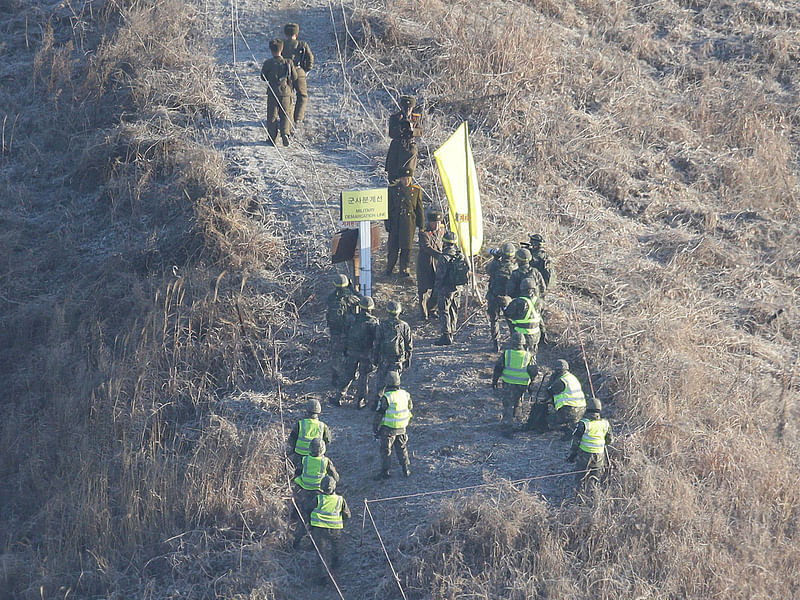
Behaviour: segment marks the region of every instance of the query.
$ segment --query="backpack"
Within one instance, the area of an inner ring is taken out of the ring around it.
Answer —
[[[328,299],[326,316],[328,327],[332,330],[340,331],[344,328],[346,315],[351,312],[354,304],[349,294],[339,294],[334,292],[329,295]]]
[[[286,68],[286,75],[278,79],[278,92],[283,95],[291,94],[293,87],[291,79],[292,75],[292,62],[288,59],[285,64]]]
[[[506,294],[507,284],[511,278],[512,272],[510,261],[499,261],[498,262],[490,276],[488,290],[490,296],[498,297]]]
[[[300,53],[298,66],[300,66],[305,72],[309,72],[313,67],[313,59],[311,58],[309,49],[305,45],[300,45],[298,49],[299,49]]]
[[[469,279],[469,266],[464,258],[459,254],[448,261],[447,281],[451,287],[455,287],[466,284]]]
[[[402,338],[400,325],[389,322],[384,324],[381,339],[380,355],[382,358],[399,361],[404,356],[404,343]]]

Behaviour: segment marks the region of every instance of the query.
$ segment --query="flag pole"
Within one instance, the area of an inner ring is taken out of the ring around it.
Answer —
[[[466,185],[468,213],[469,260],[470,269],[472,277],[472,289],[477,299],[478,296],[476,282],[473,253],[473,246],[472,242],[473,238],[472,231],[473,224],[472,205],[472,200],[470,192],[470,172],[469,163],[470,157],[468,137],[468,122],[464,121],[465,131],[465,154],[466,176]]]

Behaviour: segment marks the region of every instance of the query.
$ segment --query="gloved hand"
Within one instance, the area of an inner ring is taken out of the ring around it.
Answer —
[[[566,459],[568,463],[574,463],[576,460],[576,453],[573,452],[569,454]]]

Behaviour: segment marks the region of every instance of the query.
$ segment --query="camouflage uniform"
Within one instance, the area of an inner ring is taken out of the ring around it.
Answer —
[[[540,273],[528,263],[523,263],[518,265],[517,269],[513,271],[506,287],[506,294],[513,299],[519,297],[521,293],[520,285],[522,281],[527,278],[531,278],[535,280],[537,284],[537,296],[541,297],[542,292],[546,287]]]
[[[576,474],[576,482],[578,489],[598,483],[604,472],[608,466],[608,462],[605,447],[613,443],[613,436],[610,425],[607,420],[602,418],[598,412],[588,411],[586,417],[577,423],[572,434],[571,450],[567,460],[576,462],[576,470],[581,472]],[[586,452],[580,447],[587,425],[591,421],[600,421],[606,426],[606,432],[602,441],[603,449],[599,452]]]
[[[335,288],[328,296],[326,317],[330,338],[331,383],[336,384],[339,380],[343,365],[345,352],[346,318],[348,314],[353,314],[359,302],[359,297],[350,287]]]
[[[532,248],[531,251],[532,258],[530,264],[540,275],[544,286],[541,293],[542,296],[556,285],[556,274],[549,255],[543,248]]]
[[[385,222],[385,229],[389,232],[386,275],[390,274],[397,262],[399,254],[400,263],[399,268],[401,274],[408,274],[410,253],[413,243],[415,229],[423,229],[424,219],[421,188],[415,184],[405,185],[403,178],[410,175],[404,175],[389,187],[388,212],[389,217]]]
[[[538,314],[538,304],[536,296],[532,298],[528,297],[520,296],[513,300],[504,310],[504,316],[510,321],[523,319],[528,309],[528,304],[523,298],[533,301],[536,313],[536,317],[539,321],[539,328],[534,334],[525,334],[526,344],[526,349],[536,354],[541,335],[541,318]]]
[[[284,47],[282,51],[282,57],[292,60],[295,67],[296,75],[296,79],[293,88],[296,93],[296,98],[294,110],[294,122],[298,124],[303,122],[308,101],[307,80],[306,75],[314,67],[314,57],[307,42],[299,40],[295,38],[289,37],[284,42]]]
[[[381,424],[389,405],[386,395],[382,394],[379,401],[374,422],[374,429],[376,437],[379,441],[379,449],[381,460],[381,477],[388,477],[390,469],[392,448],[396,451],[401,467],[406,476],[410,476],[410,462],[407,445],[408,439],[406,427],[398,428],[392,428]],[[396,391],[400,388],[386,386],[385,392]],[[409,411],[413,411],[413,403],[409,395],[408,406]]]
[[[343,534],[343,529],[332,529],[310,525],[311,534],[319,550],[321,555],[328,567],[332,571],[338,569],[343,553],[341,549],[341,541]],[[343,523],[351,518],[351,512],[346,501],[342,496],[342,503],[341,516]],[[318,576],[319,581],[325,581],[327,578],[327,573],[322,568]],[[312,511],[316,506],[316,502],[309,512],[309,520]],[[324,495],[320,493],[317,498]]]
[[[268,133],[271,141],[275,142],[279,129],[285,144],[288,144],[288,139],[292,132],[292,91],[297,78],[296,71],[291,61],[280,56],[274,56],[263,63],[261,71],[261,79],[268,83],[267,121]]]
[[[376,384],[376,393],[373,406],[378,407],[380,396],[384,393],[386,376],[391,370],[400,374],[410,366],[413,352],[413,338],[410,326],[397,316],[391,315],[386,319],[381,321],[377,331],[376,339],[374,345],[374,361],[377,366]],[[390,342],[397,335],[399,343],[399,353],[395,352],[391,346]]]
[[[453,261],[462,257],[460,249],[454,244],[446,244],[443,248],[442,254],[437,258],[436,275],[434,290],[438,297],[441,334],[440,342],[448,344],[452,342],[452,338],[457,325],[457,315],[461,302],[461,291],[460,286],[455,286],[450,283],[449,271],[453,268]]]
[[[437,258],[442,252],[442,237],[444,232],[439,221],[429,221],[427,229],[419,232],[419,236],[416,277],[419,303],[422,317],[426,319],[436,311],[438,302],[437,297],[433,290],[435,282],[435,270]],[[431,225],[436,229],[430,229]]]
[[[363,311],[356,314],[350,315],[347,320],[347,330],[344,367],[339,382],[339,391],[338,396],[332,403],[340,405],[344,399],[351,384],[358,372],[358,382],[355,398],[360,408],[364,406],[368,392],[368,379],[373,370],[372,354],[378,326],[378,320],[367,312]]]
[[[574,429],[576,425],[584,415],[585,410],[585,406],[568,406],[566,405],[555,411],[552,415],[548,415],[548,424],[549,428],[555,430],[559,429],[566,434]],[[565,385],[561,378],[564,374],[564,372],[557,371],[553,373],[548,381],[546,388],[550,403],[552,404],[555,397],[565,391]]]
[[[529,381],[527,385],[521,385],[504,381],[500,394],[503,405],[502,427],[509,435],[513,430],[515,420],[521,417],[522,399],[526,391],[529,391],[531,383],[537,377],[538,371],[535,355],[527,352],[527,363],[525,367]],[[492,386],[497,390],[498,383],[506,366],[506,353],[502,352],[494,364]],[[509,345],[508,350],[519,350],[522,348],[514,348]]]
[[[486,298],[487,300],[487,309],[490,328],[490,338],[496,351],[499,348],[500,325],[499,327],[498,319],[504,318],[502,308],[500,304],[499,298],[506,294],[507,285],[513,274],[515,266],[513,258],[502,256],[496,256],[487,266],[487,273],[489,276],[489,280]]]

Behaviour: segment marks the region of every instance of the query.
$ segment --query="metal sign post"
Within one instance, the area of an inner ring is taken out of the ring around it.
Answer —
[[[372,296],[371,277],[371,261],[372,233],[371,222],[388,219],[388,188],[379,188],[359,191],[346,191],[341,193],[341,206],[340,217],[343,222],[358,222],[359,240],[358,268],[359,274],[360,291],[363,296]]]

